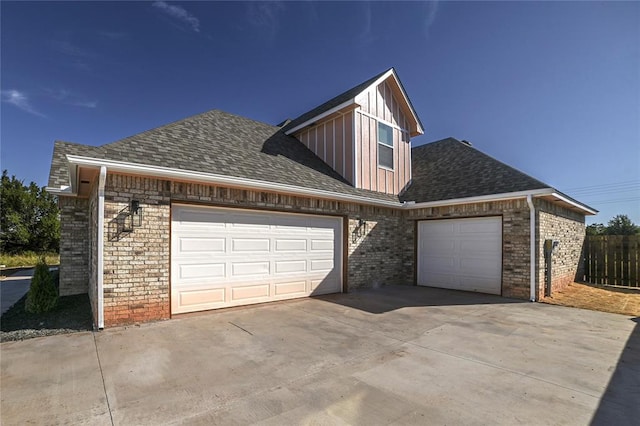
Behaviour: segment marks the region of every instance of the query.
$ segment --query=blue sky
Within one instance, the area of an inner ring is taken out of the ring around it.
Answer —
[[[394,65],[426,129],[425,135],[413,140],[414,146],[450,136],[471,141],[476,148],[549,184],[602,211],[587,222],[605,222],[621,212],[640,225],[640,2],[559,2],[344,2],[102,2],[1,2],[1,166],[25,181],[46,185],[54,139],[100,145],[204,111],[218,109],[273,124],[297,115]]]

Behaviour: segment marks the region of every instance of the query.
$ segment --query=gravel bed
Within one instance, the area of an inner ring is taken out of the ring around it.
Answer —
[[[24,310],[26,295],[0,317],[0,342],[20,340],[44,336],[92,330],[92,322],[90,304],[87,294],[60,297],[57,306],[50,312],[39,314],[31,314]]]

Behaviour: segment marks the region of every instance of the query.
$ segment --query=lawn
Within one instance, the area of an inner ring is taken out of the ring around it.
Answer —
[[[552,304],[594,310],[633,316],[640,316],[640,289],[626,289],[602,286],[580,283],[571,283],[565,290],[553,293],[552,297],[544,298],[541,302]]]
[[[19,254],[8,254],[4,253],[0,254],[0,265],[4,265],[8,268],[17,267],[34,266],[37,262],[41,254],[33,252],[26,252]],[[60,264],[60,257],[58,253],[44,253],[46,263],[51,266]]]

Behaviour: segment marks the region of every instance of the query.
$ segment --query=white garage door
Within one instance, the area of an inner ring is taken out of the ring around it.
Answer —
[[[171,275],[171,308],[173,314],[302,297],[342,291],[342,219],[334,217],[194,206],[172,205]]]
[[[432,220],[418,222],[418,250],[417,281],[418,285],[495,294],[501,295],[502,250],[502,221],[500,217],[486,217],[480,218]]]

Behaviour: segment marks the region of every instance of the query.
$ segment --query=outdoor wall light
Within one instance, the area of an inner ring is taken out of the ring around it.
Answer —
[[[139,201],[134,199],[130,201],[129,209],[131,217],[132,227],[137,227],[141,226],[142,222],[142,208]]]
[[[355,243],[367,233],[367,221],[359,217],[357,219],[357,224],[353,231],[352,232],[352,242]]]

